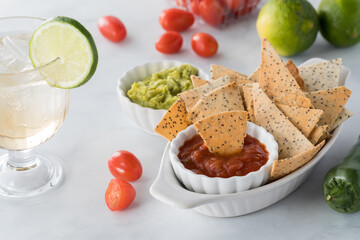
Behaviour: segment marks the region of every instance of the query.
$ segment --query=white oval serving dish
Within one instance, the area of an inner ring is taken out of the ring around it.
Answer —
[[[190,139],[194,136],[198,134],[197,130],[192,125],[180,132],[174,140],[170,143],[169,156],[171,164],[177,177],[185,186],[189,190],[200,193],[217,194],[233,193],[248,190],[262,185],[266,183],[270,175],[272,164],[274,160],[278,159],[278,145],[273,136],[270,134],[263,128],[249,121],[247,125],[246,133],[255,138],[265,145],[267,150],[269,153],[269,157],[267,163],[261,167],[258,171],[250,173],[244,176],[236,176],[228,178],[215,177],[211,177],[201,174],[197,174],[183,166],[178,157],[179,149],[183,145],[185,141]]]
[[[190,63],[186,63],[177,61],[161,61],[157,62],[152,62],[139,65],[127,71],[122,75],[118,81],[117,86],[117,91],[119,99],[123,109],[127,116],[144,130],[148,133],[157,135],[154,131],[155,127],[160,121],[166,112],[168,110],[161,110],[144,107],[132,102],[127,96],[127,92],[131,87],[132,83],[138,81],[142,80],[146,77],[165,69],[179,66],[183,64],[189,64],[193,66],[198,69],[200,77],[204,79],[209,79],[208,75],[204,71],[198,67]]]
[[[297,189],[306,179],[322,158],[335,142],[341,131],[341,125],[332,132],[332,137],[312,160],[302,167],[294,172],[274,182],[249,190],[241,192],[228,194],[206,194],[193,192],[188,190],[180,183],[175,174],[171,165],[169,155],[170,143],[168,143],[164,151],[158,175],[151,187],[150,192],[153,197],[167,204],[181,208],[192,209],[204,215],[215,217],[231,217],[245,215],[265,208],[279,201]],[[350,75],[350,71],[347,67],[342,67],[340,75],[340,80],[339,85],[344,85]],[[313,58],[302,64],[304,65],[326,61],[318,58]]]

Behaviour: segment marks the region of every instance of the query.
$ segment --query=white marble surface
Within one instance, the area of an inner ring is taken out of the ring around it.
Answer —
[[[70,16],[79,20],[92,32],[99,51],[99,63],[97,71],[92,80],[81,88],[72,90],[69,114],[62,127],[54,137],[39,148],[43,152],[53,154],[63,159],[66,166],[65,172],[66,178],[62,185],[55,191],[38,198],[16,201],[0,200],[0,239],[8,240],[77,239],[220,239],[328,239],[357,239],[360,233],[360,213],[348,215],[337,213],[329,208],[321,195],[323,178],[328,169],[341,160],[359,135],[360,91],[360,44],[351,48],[339,49],[331,46],[319,35],[314,45],[309,50],[291,59],[297,64],[313,57],[319,57],[327,59],[342,57],[344,64],[352,70],[352,75],[347,85],[354,93],[346,106],[356,114],[346,122],[342,132],[334,146],[326,155],[307,181],[295,192],[281,201],[261,211],[241,217],[220,219],[203,216],[193,211],[174,208],[156,200],[149,193],[149,188],[157,174],[163,149],[166,143],[162,138],[146,134],[125,116],[118,101],[115,88],[118,77],[125,71],[135,65],[150,61],[169,59],[191,62],[207,70],[212,62],[237,69],[242,72],[249,74],[260,64],[260,42],[255,29],[256,12],[235,25],[219,30],[197,24],[184,33],[184,45],[180,53],[168,56],[162,55],[155,50],[154,43],[163,31],[158,23],[158,16],[162,9],[167,7],[170,0],[133,1],[117,0],[87,1],[64,0],[60,1],[36,0],[31,1],[19,0],[1,0],[0,16],[28,15],[47,18],[56,15]],[[118,212],[109,211],[104,200],[104,194],[111,176],[107,168],[107,160],[113,152],[120,149],[128,149],[138,156],[143,165],[144,173],[141,179],[133,184],[137,191],[136,199],[128,209]],[[117,15],[125,24],[129,34],[124,42],[117,44],[111,43],[102,37],[96,27],[97,18],[109,14]],[[190,48],[190,36],[197,31],[205,31],[215,35],[221,48],[215,58],[205,59],[196,56]],[[311,1],[316,7],[320,1]]]

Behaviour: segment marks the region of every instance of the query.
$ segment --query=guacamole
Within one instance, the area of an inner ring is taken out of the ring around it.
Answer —
[[[164,109],[168,110],[172,105],[178,98],[177,94],[193,88],[193,86],[190,77],[192,75],[198,75],[198,70],[192,66],[187,64],[185,64],[178,67],[166,69],[159,72],[153,74],[147,77],[143,80],[133,83],[130,90],[127,93],[127,94],[131,101],[145,107],[156,109]]]

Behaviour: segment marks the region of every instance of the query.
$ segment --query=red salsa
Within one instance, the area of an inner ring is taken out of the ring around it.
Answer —
[[[179,151],[178,157],[185,167],[186,168],[198,174],[202,174],[211,177],[217,177],[228,178],[234,176],[243,176],[251,172],[259,170],[268,160],[269,154],[264,144],[249,135],[245,136],[243,150],[239,153],[227,156],[220,156],[212,154],[205,145],[200,135],[195,135],[194,137],[186,141]]]

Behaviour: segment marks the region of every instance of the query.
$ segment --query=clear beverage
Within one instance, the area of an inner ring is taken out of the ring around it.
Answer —
[[[61,164],[56,157],[48,156],[36,152],[32,149],[41,144],[53,136],[61,126],[67,114],[69,101],[69,90],[52,87],[46,82],[45,77],[41,73],[42,68],[46,68],[46,72],[57,71],[60,64],[60,59],[56,59],[40,68],[34,69],[29,58],[28,50],[31,37],[37,26],[45,20],[31,17],[9,17],[0,19],[0,148],[8,150],[8,154],[0,156],[0,196],[20,198],[38,195],[52,189],[60,183],[63,175]]]
[[[42,78],[39,72],[29,72],[10,78],[2,77],[0,85],[0,147],[11,150],[22,150],[32,148],[44,142],[52,136],[53,136],[64,120],[68,109],[68,91],[52,87],[47,84]],[[5,63],[1,65],[5,60],[0,60],[0,74],[8,73],[14,71],[22,71],[30,70],[32,67],[30,59],[17,59],[11,51],[12,47],[17,48],[28,57],[27,51],[31,35],[27,34],[0,37],[0,58],[8,58]]]

